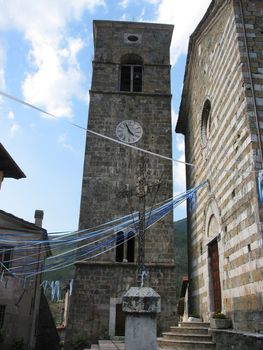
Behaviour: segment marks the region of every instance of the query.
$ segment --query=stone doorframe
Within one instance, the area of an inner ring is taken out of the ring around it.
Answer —
[[[114,337],[115,336],[116,320],[116,305],[118,304],[122,304],[122,298],[110,298],[109,323],[109,335],[110,337]]]
[[[210,260],[209,253],[209,245],[212,241],[217,240],[218,245],[219,261],[219,271],[221,287],[221,304],[223,310],[223,292],[222,288],[223,282],[223,256],[222,252],[223,248],[221,237],[222,236],[221,221],[221,214],[218,206],[215,199],[212,197],[209,201],[206,208],[205,215],[205,237],[204,241],[205,253],[205,262],[206,260],[205,269],[205,273],[207,277],[205,280],[205,286],[207,293],[207,309],[206,314],[204,318],[209,321],[213,312],[213,290],[212,281]]]

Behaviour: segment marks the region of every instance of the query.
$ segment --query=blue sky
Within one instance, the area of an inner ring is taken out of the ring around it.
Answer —
[[[173,110],[173,125],[175,125],[181,94],[188,41],[189,36],[204,14],[211,0],[122,0],[118,1],[108,0],[0,0],[1,5],[0,22],[0,90],[24,100],[56,115],[56,121],[36,111],[4,97],[0,98],[0,140],[28,178],[19,180],[5,179],[0,194],[0,208],[26,220],[34,222],[34,209],[42,209],[45,213],[43,225],[50,232],[77,229],[78,221],[85,139],[85,132],[70,125],[68,121],[86,127],[93,52],[92,23],[93,19],[154,22],[174,24],[174,33],[171,47]],[[178,193],[185,191],[184,166],[174,164],[174,191]],[[183,137],[173,132],[173,140],[174,158],[184,160],[184,150]],[[175,220],[184,217],[186,211],[182,208],[176,210]]]

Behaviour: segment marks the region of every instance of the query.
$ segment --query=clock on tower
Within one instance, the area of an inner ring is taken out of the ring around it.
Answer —
[[[88,129],[121,141],[126,144],[118,144],[87,133],[80,213],[79,228],[84,229],[96,226],[139,210],[139,200],[135,190],[140,172],[142,158],[145,165],[144,174],[146,185],[145,207],[150,208],[172,196],[172,162],[144,153],[127,146],[134,146],[171,157],[172,150],[171,125],[170,61],[169,52],[173,26],[161,24],[106,21],[94,21],[94,48],[93,71],[88,120]],[[137,285],[138,237],[134,237],[127,242],[122,241],[122,232],[116,232],[116,248],[91,260],[76,263],[76,272],[67,328],[66,342],[81,333],[85,335],[90,342],[111,336],[124,334],[123,315],[121,309],[122,297],[129,288]],[[147,283],[162,296],[162,310],[158,323],[158,332],[167,329],[174,321],[176,307],[174,254],[173,247],[173,221],[172,212],[145,232],[145,263],[148,273]],[[122,188],[129,189],[129,196],[122,195]]]
[[[142,127],[141,126],[138,122],[131,120],[124,120],[118,124],[116,130],[116,134],[119,139],[124,142],[130,143],[134,143],[138,141],[142,137],[143,131]]]

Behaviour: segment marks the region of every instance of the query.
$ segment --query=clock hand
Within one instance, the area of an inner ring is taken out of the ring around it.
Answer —
[[[132,132],[127,124],[128,123],[125,124],[129,133],[133,136],[134,136],[134,133]]]

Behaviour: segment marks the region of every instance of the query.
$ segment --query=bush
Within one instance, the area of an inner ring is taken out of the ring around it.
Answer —
[[[79,336],[75,336],[71,342],[72,345],[74,350],[83,350],[83,349],[87,344],[87,339],[82,335],[77,335]]]

